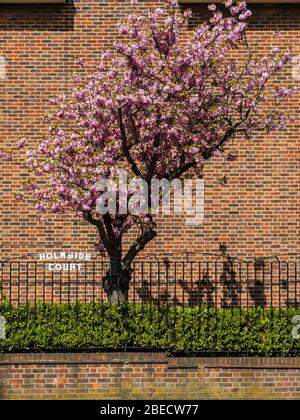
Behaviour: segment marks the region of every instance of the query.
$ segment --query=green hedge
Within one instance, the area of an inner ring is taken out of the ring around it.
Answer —
[[[6,318],[6,340],[0,339],[0,351],[5,352],[22,350],[27,351],[44,351],[56,349],[70,350],[91,348],[95,350],[105,348],[118,349],[123,348],[125,344],[129,347],[152,347],[174,351],[231,352],[247,352],[266,356],[274,353],[284,355],[292,353],[300,348],[300,340],[292,339],[291,330],[295,326],[291,321],[293,316],[300,313],[300,309],[276,309],[264,311],[260,308],[244,309],[215,309],[202,306],[179,308],[163,306],[159,308],[149,304],[139,305],[124,304],[117,306],[103,303],[70,305],[62,304],[43,304],[15,307],[5,303],[0,306],[0,314]]]

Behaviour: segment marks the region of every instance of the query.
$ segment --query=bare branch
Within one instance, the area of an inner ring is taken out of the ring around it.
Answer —
[[[85,220],[97,227],[98,232],[101,239],[109,255],[111,255],[113,251],[113,245],[110,240],[105,230],[103,223],[98,219],[93,218],[93,217],[90,212],[89,212],[84,215]]]
[[[152,229],[148,231],[143,233],[132,245],[123,259],[123,264],[128,265],[131,263],[138,253],[142,251],[149,242],[157,236],[157,232]]]

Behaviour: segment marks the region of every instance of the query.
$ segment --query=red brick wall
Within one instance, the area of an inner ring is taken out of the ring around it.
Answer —
[[[204,225],[197,227],[187,227],[180,218],[168,218],[159,223],[159,236],[148,248],[148,252],[162,255],[166,253],[205,252],[218,251],[220,242],[225,243],[233,256],[269,255],[278,254],[282,259],[293,258],[290,254],[300,252],[299,226],[300,222],[299,189],[300,174],[299,163],[300,159],[299,126],[297,121],[285,131],[265,136],[257,136],[253,141],[243,142],[239,141],[231,145],[232,150],[238,149],[239,157],[238,162],[224,164],[216,159],[209,163],[205,171],[205,214]],[[49,96],[69,90],[74,58],[81,56],[94,67],[100,52],[109,48],[117,37],[116,22],[132,9],[130,2],[87,0],[68,1],[63,5],[0,5],[0,54],[7,58],[7,80],[0,80],[0,146],[10,146],[21,136],[27,136],[33,145],[46,128],[42,121],[43,116],[51,110],[48,100]],[[51,216],[45,224],[41,222],[30,201],[21,204],[14,200],[13,192],[17,190],[27,171],[15,164],[1,164],[0,182],[0,258],[61,249],[92,252],[97,239],[94,228],[71,217]],[[265,53],[275,45],[291,45],[296,53],[300,53],[300,5],[252,5],[253,15],[248,39],[258,52]],[[191,27],[206,15],[206,5],[192,5],[196,17],[191,21]],[[299,93],[287,105],[298,117],[299,110]],[[282,75],[281,82],[288,84],[292,81],[291,67]],[[273,31],[282,31],[282,37],[278,39],[271,38]],[[229,182],[223,186],[218,180],[225,176]],[[146,3],[140,2],[138,8],[146,7]],[[18,155],[21,162],[23,152]]]
[[[181,357],[169,358],[163,353],[112,353],[108,354],[10,354],[0,355],[0,399],[95,399],[208,399],[300,399],[300,364],[298,358],[179,358]]]

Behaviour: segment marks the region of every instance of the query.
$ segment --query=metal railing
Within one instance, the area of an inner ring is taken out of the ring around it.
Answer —
[[[240,307],[298,307],[300,303],[299,268],[297,262],[264,261],[252,262],[230,261],[205,262],[189,261],[139,261],[133,263],[133,270],[129,293],[129,302],[133,303],[144,302],[151,302],[158,305],[167,304],[167,305],[190,306],[202,304],[217,308]],[[6,300],[15,305],[40,302],[45,303],[60,303],[93,302],[106,301],[107,297],[102,287],[102,278],[109,269],[109,265],[106,261],[76,262],[57,261],[53,262],[35,261],[9,261],[0,263],[0,303]]]
[[[243,309],[259,308],[263,313],[278,308],[300,308],[299,262],[293,261],[286,261],[258,259],[253,261],[242,261],[225,258],[216,261],[200,261],[138,260],[134,262],[128,300],[132,304],[148,304],[150,321],[154,312],[160,308],[170,313],[170,319],[174,319],[168,327],[173,330],[175,341],[177,332],[176,317],[180,310],[187,308],[208,308],[205,317],[207,325],[201,334],[208,334],[218,320],[218,312],[223,309],[228,309],[234,312],[241,310],[241,319]],[[78,266],[78,261],[24,261],[8,261],[0,263],[0,304],[9,302],[14,308],[19,308],[24,321],[24,306],[30,305],[29,317],[35,316],[32,308],[42,304],[53,305],[57,303],[78,307],[75,304],[107,302],[107,297],[102,286],[102,278],[110,268],[108,262],[98,260],[82,262]],[[211,350],[204,354],[223,353],[234,355],[234,351],[215,352]],[[130,343],[124,342],[123,348],[118,350],[130,350]],[[80,351],[93,350],[80,348]],[[95,310],[99,310],[99,306],[95,305]],[[291,321],[287,320],[291,328]],[[219,339],[214,334],[214,339]],[[298,350],[293,351],[298,354]]]

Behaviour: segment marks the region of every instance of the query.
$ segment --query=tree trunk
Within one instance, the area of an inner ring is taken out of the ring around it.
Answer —
[[[109,303],[114,304],[121,303],[128,300],[128,293],[131,277],[132,268],[128,267],[124,268],[120,261],[110,261],[110,269],[103,278],[103,287],[108,297]]]

